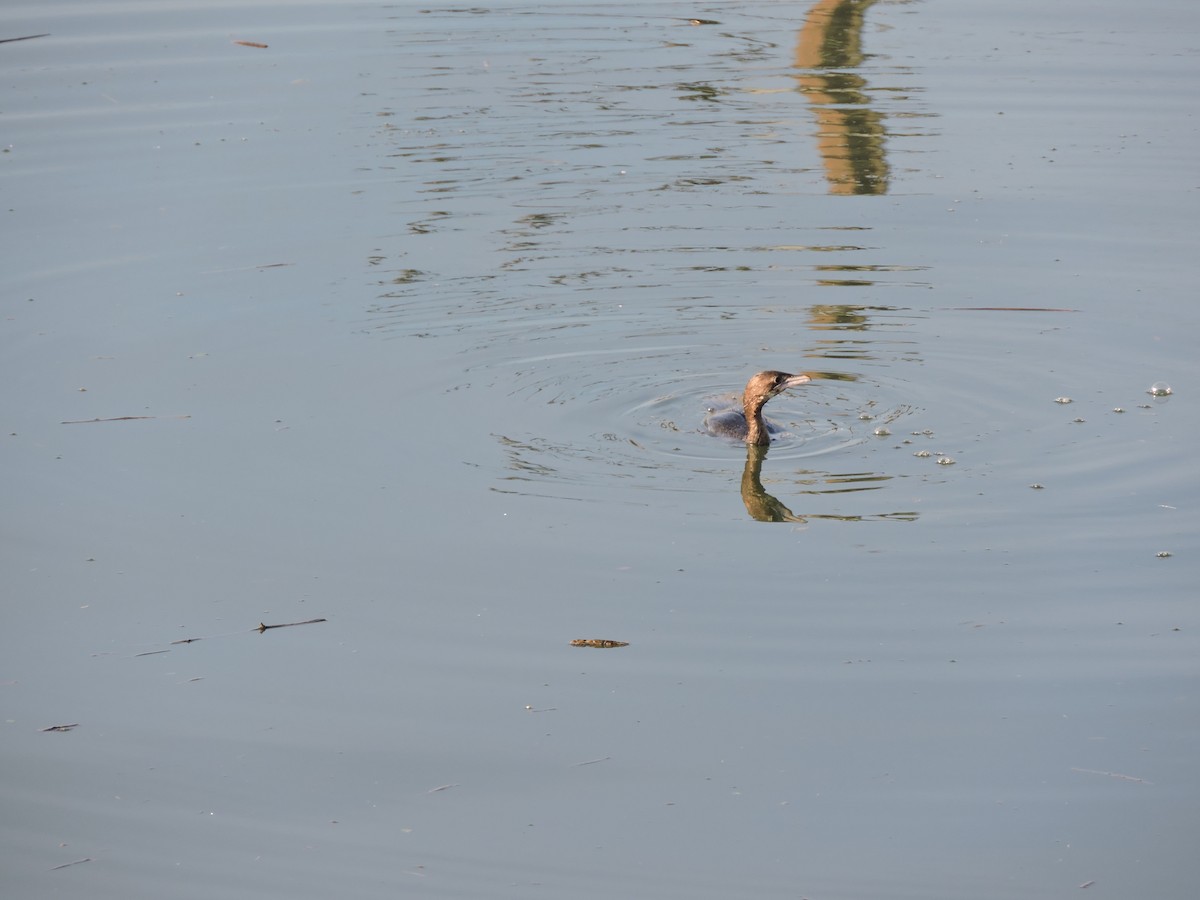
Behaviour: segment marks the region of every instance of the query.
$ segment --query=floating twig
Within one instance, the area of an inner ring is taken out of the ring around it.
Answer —
[[[316,618],[304,621],[269,625],[261,623],[248,631],[261,633],[271,629],[326,622],[326,618]],[[194,643],[205,639],[205,637],[190,637],[183,639],[179,639],[171,642],[171,646]],[[210,637],[226,637],[236,634],[247,633],[239,631],[207,636]],[[150,651],[136,655],[140,656],[169,651]]]
[[[56,866],[52,867],[50,871],[58,870],[82,863],[93,861],[91,857],[83,858]]]
[[[240,40],[233,40],[233,44],[247,47],[264,49],[268,48],[268,45],[264,43],[255,42]]]
[[[326,622],[326,618],[316,618],[304,621],[269,625],[261,623],[257,628],[253,629],[261,633],[271,629]]]
[[[188,419],[191,418],[190,414],[186,415],[164,416],[147,415],[143,416],[125,416],[102,418],[96,418],[85,420],[68,420],[60,422],[60,424],[86,424],[104,422],[143,420],[163,418]]]
[[[0,43],[4,43],[15,42],[50,36],[50,33],[41,33],[43,34],[28,35],[14,38],[0,39]]]
[[[1004,307],[981,306],[977,307],[952,307],[948,309],[956,311],[1003,311],[1026,312],[1077,312],[1080,310],[1069,308],[1051,308],[1029,307]]]
[[[572,767],[578,767],[590,765],[610,760],[612,758],[607,756],[605,757],[589,760],[574,764]]]
[[[1113,772],[1074,767],[1070,770],[1079,773],[1100,775],[1126,781],[1150,785],[1154,783],[1142,778]]]
[[[267,264],[257,264],[211,270],[204,270],[197,273],[205,276],[267,269],[271,268],[284,267],[296,265],[296,262],[278,262]]]
[[[51,726],[39,729],[40,732],[65,732],[70,731],[77,727],[79,723],[73,723],[71,724],[63,724]]]
[[[430,794],[447,790],[460,785],[457,783],[449,783],[428,790],[426,793]]]
[[[614,648],[628,646],[628,642],[604,639],[575,639],[570,642],[570,646],[582,647],[605,648]]]

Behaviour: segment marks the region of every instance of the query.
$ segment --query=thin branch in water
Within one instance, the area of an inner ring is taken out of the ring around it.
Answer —
[[[269,625],[261,623],[257,628],[253,629],[261,633],[271,629],[326,622],[326,618],[316,618],[304,621]]]
[[[1084,774],[1089,774],[1100,775],[1126,781],[1150,785],[1154,783],[1142,778],[1108,771],[1097,770],[1075,767],[1071,767],[1071,771]]]
[[[1002,311],[1025,312],[1077,312],[1080,310],[1069,308],[1051,308],[1029,307],[1000,307],[983,306],[979,307],[952,307],[948,309],[956,311]]]
[[[147,415],[145,416],[125,416],[102,418],[96,418],[85,420],[66,420],[59,423],[61,424],[87,424],[105,422],[144,420],[163,418],[190,419],[190,413],[186,415],[162,416]]]
[[[258,270],[273,268],[293,266],[297,264],[293,262],[277,262],[279,263],[260,264],[213,270],[209,270],[203,271],[197,274],[204,275],[226,274],[230,273]]]
[[[75,865],[92,861],[92,858],[88,857],[87,858],[83,858],[56,866],[52,867],[50,871],[60,870]]]
[[[248,630],[261,633],[267,630],[278,628],[319,623],[328,621],[324,617],[304,621],[269,625],[262,623]],[[203,637],[190,637],[173,641],[172,640],[171,645],[177,645],[188,644],[206,639]],[[226,632],[228,633],[217,635],[211,635],[206,637],[227,637],[236,634],[242,634],[247,632]],[[150,655],[149,653],[137,654],[140,655]],[[165,651],[152,651],[155,652],[167,652]]]

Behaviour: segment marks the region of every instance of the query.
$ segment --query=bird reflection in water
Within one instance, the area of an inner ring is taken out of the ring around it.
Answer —
[[[755,520],[766,522],[805,522],[804,518],[797,516],[777,498],[766,491],[761,480],[761,468],[769,448],[765,445],[748,444],[747,449],[747,457],[741,480],[741,490],[742,498],[748,513]]]
[[[747,444],[747,455],[740,486],[742,499],[748,514],[756,521],[805,523],[811,520],[831,520],[847,522],[896,520],[901,521],[916,521],[919,515],[916,511],[908,511],[863,515],[815,514],[798,515],[764,487],[761,476],[762,466],[769,449],[769,445]],[[837,475],[827,474],[816,476],[823,487],[818,491],[809,490],[804,493],[841,493],[849,491],[875,490],[883,486],[881,482],[889,481],[892,476],[862,473],[851,475]]]
[[[797,87],[812,106],[817,124],[818,148],[823,160],[830,192],[836,195],[879,195],[887,193],[890,177],[885,145],[887,132],[885,115],[871,106],[871,87],[862,73],[867,57],[862,48],[862,35],[866,10],[877,0],[819,0],[810,9],[799,33],[794,55]]]

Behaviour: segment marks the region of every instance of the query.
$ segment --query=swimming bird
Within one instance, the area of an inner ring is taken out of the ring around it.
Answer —
[[[711,413],[705,418],[705,426],[708,431],[716,435],[744,440],[747,444],[759,446],[770,445],[770,432],[779,430],[776,426],[767,424],[762,417],[762,408],[771,398],[792,387],[810,382],[811,378],[803,373],[794,375],[777,371],[764,371],[750,378],[742,397],[743,410],[724,410]]]

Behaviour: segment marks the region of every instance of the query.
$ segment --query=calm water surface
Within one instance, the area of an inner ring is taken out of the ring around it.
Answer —
[[[934,898],[1193,897],[1200,818],[1197,575],[1197,272],[1199,9],[1194,3],[774,2],[448,6],[280,1],[249,4],[11,3],[0,12],[0,187],[6,219],[3,305],[4,463],[0,884],[11,897],[362,897]],[[732,402],[754,371],[807,371],[815,380],[768,405],[784,432],[764,456],[701,432],[707,409]],[[616,650],[569,647],[575,637],[628,641]]]

